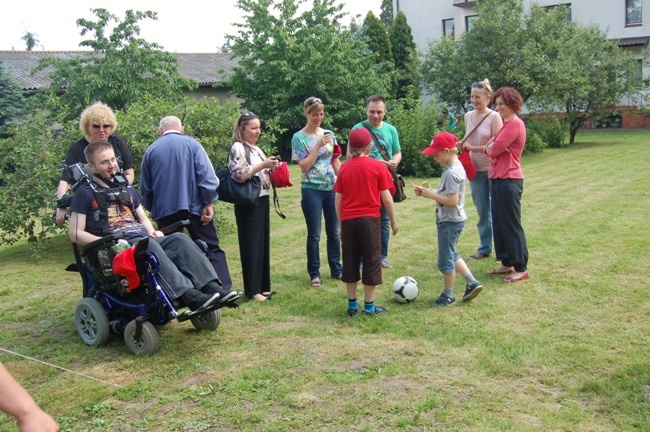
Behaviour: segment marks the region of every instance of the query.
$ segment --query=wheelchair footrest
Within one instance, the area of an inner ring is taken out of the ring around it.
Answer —
[[[234,308],[239,307],[239,301],[230,301],[232,302],[220,303],[214,304],[204,309],[200,309],[195,311],[191,311],[190,309],[186,309],[184,312],[179,314],[176,319],[180,322],[182,322],[194,317],[198,316],[220,309],[224,307]]]

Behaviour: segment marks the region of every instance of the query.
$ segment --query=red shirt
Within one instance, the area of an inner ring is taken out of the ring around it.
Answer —
[[[488,155],[491,157],[491,165],[489,171],[489,178],[494,179],[524,179],[523,172],[521,168],[520,159],[523,152],[526,140],[526,130],[524,122],[518,117],[514,118],[504,123],[503,127],[496,133]]]
[[[384,190],[389,190],[392,186],[392,177],[384,163],[369,157],[360,156],[348,160],[342,164],[334,188],[335,192],[342,195],[340,209],[341,221],[363,217],[379,217],[381,205],[380,193]]]

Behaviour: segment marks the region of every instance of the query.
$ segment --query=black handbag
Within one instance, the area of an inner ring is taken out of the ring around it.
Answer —
[[[219,200],[238,205],[249,205],[256,206],[259,202],[259,198],[261,190],[261,180],[257,175],[253,175],[250,179],[244,182],[237,182],[232,178],[228,167],[220,167],[216,169],[216,174],[219,180],[219,185],[217,191]],[[250,151],[244,143],[247,161],[250,165]]]
[[[393,195],[393,202],[398,203],[403,201],[407,198],[404,191],[405,183],[400,175],[394,171],[387,167],[387,168],[391,175],[395,189],[395,193]],[[381,146],[375,134],[365,120],[362,124],[370,133],[374,144],[375,144],[385,160],[387,161],[390,160],[385,149]]]

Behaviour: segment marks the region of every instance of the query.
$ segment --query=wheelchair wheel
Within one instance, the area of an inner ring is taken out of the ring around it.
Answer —
[[[102,345],[108,340],[110,333],[110,329],[108,319],[106,312],[100,303],[95,298],[87,297],[80,300],[75,307],[75,325],[80,336],[84,343],[89,346],[96,347]]]
[[[214,330],[220,325],[221,319],[222,314],[220,309],[219,309],[194,317],[190,318],[191,322],[197,330]]]
[[[141,337],[137,340],[135,339],[136,327],[136,321],[132,320],[127,325],[124,331],[124,340],[129,350],[136,355],[151,355],[158,351],[159,347],[159,336],[153,324],[147,320],[142,323],[142,328]]]

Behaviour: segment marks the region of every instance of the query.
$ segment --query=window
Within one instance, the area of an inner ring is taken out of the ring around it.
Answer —
[[[478,18],[478,15],[473,15],[469,16],[466,16],[465,19],[465,23],[466,31],[470,31],[473,27],[475,23]]]
[[[454,19],[446,19],[442,21],[443,29],[443,35],[446,37],[453,39],[455,36],[454,23]]]
[[[548,11],[555,10],[555,9],[563,7],[567,9],[567,21],[572,21],[571,5],[570,3],[566,3],[564,4],[560,4],[548,6],[545,7],[545,10]]]
[[[642,24],[642,13],[641,0],[626,0],[626,26],[633,26]]]

